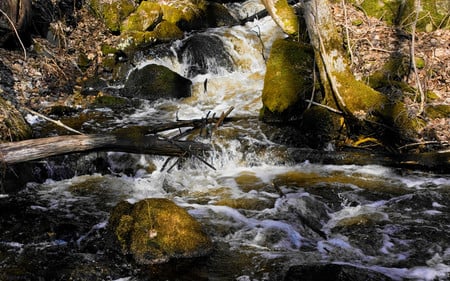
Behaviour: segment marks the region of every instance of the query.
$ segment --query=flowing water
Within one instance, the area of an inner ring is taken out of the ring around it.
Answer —
[[[180,101],[168,100],[145,102],[129,115],[114,116],[108,124],[116,127],[132,124],[143,125],[166,120],[202,118],[210,111],[219,114],[233,105],[232,116],[240,118],[213,131],[206,137],[194,136],[195,140],[214,143],[215,151],[205,158],[215,170],[195,158],[162,170],[167,158],[120,153],[107,153],[111,174],[80,175],[66,180],[48,180],[42,184],[30,183],[19,194],[0,194],[0,279],[11,280],[283,280],[291,266],[335,264],[378,272],[394,280],[447,280],[450,272],[450,178],[446,175],[401,170],[375,165],[329,165],[290,162],[288,149],[274,140],[280,131],[258,121],[266,59],[272,42],[283,35],[270,18],[266,17],[239,27],[210,29],[204,34],[220,36],[233,62],[232,69],[223,67],[212,59],[207,64],[208,72],[190,77],[193,82],[193,96]],[[151,197],[168,198],[185,208],[201,223],[214,242],[215,248],[211,256],[185,266],[181,260],[160,267],[138,268],[127,260],[114,256],[103,248],[108,213],[115,204],[123,199],[132,202]],[[143,56],[137,67],[152,63],[164,65],[183,75],[187,75],[191,64],[187,55],[181,62],[175,58],[182,41],[174,43],[166,56]],[[247,3],[234,9],[236,13],[249,14],[255,6]],[[132,173],[121,173],[132,166]]]

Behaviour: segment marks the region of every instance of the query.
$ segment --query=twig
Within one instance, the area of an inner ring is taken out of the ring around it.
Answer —
[[[434,141],[424,141],[422,142],[412,143],[404,145],[398,148],[400,150],[411,147],[423,145],[436,144],[448,144],[446,145],[450,144],[448,142]]]
[[[416,5],[415,9],[416,11],[415,15],[415,19],[412,25],[412,36],[411,40],[410,57],[411,63],[414,73],[416,83],[420,96],[420,104],[419,111],[416,115],[420,115],[424,112],[425,95],[420,81],[418,72],[415,60],[415,39],[416,27],[418,19],[420,4],[420,0],[416,0]]]
[[[348,51],[351,59],[350,66],[354,64],[354,60],[351,43],[349,33],[348,20],[347,9],[345,4],[345,0],[342,0],[342,5],[344,12],[345,24],[346,42],[347,40]]]
[[[313,82],[311,96],[310,101],[307,107],[307,109],[309,109],[313,103],[313,101],[315,97],[315,86],[317,81],[316,68],[316,60],[314,57],[313,64]]]
[[[323,107],[331,111],[339,114],[343,114],[343,112],[339,110],[333,108],[329,106],[318,103],[311,100],[305,99],[305,101],[311,104],[313,104],[317,106]]]
[[[27,58],[27,54],[26,49],[23,43],[13,22],[7,14],[1,9],[0,8],[0,13],[3,14],[11,25],[20,44],[23,50],[24,54],[24,59],[26,62]]]
[[[224,119],[234,110],[234,107],[232,106],[224,113],[223,111],[222,113],[215,125],[215,129],[216,129],[223,124]]]
[[[83,133],[76,130],[64,124],[60,121],[58,120],[54,120],[33,110],[26,107],[23,107],[23,108],[31,113],[40,117],[55,124],[68,130],[75,133],[82,135],[84,135]]]

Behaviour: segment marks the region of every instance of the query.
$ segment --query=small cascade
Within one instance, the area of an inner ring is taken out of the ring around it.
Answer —
[[[299,272],[310,277],[322,270],[336,276],[354,270],[348,276],[370,280],[446,280],[450,273],[450,239],[447,234],[450,223],[450,180],[446,176],[392,169],[375,165],[332,165],[288,162],[288,148],[271,141],[267,134],[278,134],[280,130],[258,121],[266,62],[272,42],[285,36],[269,16],[240,26],[209,29],[173,43],[169,49],[143,57],[136,67],[141,68],[149,64],[162,65],[192,81],[192,96],[181,100],[161,99],[143,102],[129,114],[116,119],[111,125],[134,124],[144,125],[160,122],[204,117],[210,112],[219,114],[234,106],[231,116],[238,119],[231,124],[225,124],[207,136],[193,135],[196,140],[212,143],[216,149],[204,158],[216,169],[212,169],[196,158],[175,164],[175,159],[123,153],[106,153],[109,170],[103,174],[77,176],[64,180],[48,180],[42,184],[29,183],[18,197],[0,194],[0,278],[17,275],[24,280],[81,280],[86,276],[102,280],[296,280]],[[158,267],[142,268],[135,265],[117,249],[108,248],[107,220],[109,212],[117,202],[124,200],[133,203],[146,198],[167,198],[186,209],[203,227],[214,243],[215,249],[209,257],[193,261],[177,261]],[[260,8],[259,0],[228,5],[239,18],[245,18],[248,10]]]

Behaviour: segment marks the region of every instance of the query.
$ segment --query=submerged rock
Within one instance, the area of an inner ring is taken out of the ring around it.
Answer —
[[[140,98],[151,100],[155,100],[161,98],[180,98],[189,97],[191,94],[191,88],[192,82],[189,80],[161,65],[150,64],[138,69],[134,70],[129,76],[122,91],[122,96]]]
[[[212,243],[209,237],[203,232],[202,227],[188,212],[171,201],[163,198],[152,198],[140,201],[134,205],[124,201],[118,204],[111,213],[109,224],[110,229],[121,248],[123,254],[131,254],[138,264],[155,264],[164,263],[174,258],[192,258],[208,255],[212,249]]]

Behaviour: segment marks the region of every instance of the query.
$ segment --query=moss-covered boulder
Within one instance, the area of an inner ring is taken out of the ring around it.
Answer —
[[[32,134],[31,128],[17,109],[9,102],[0,97],[0,142],[5,141],[17,141],[25,139],[30,138]]]
[[[186,210],[178,206],[170,200],[161,198],[153,198],[140,201],[133,205],[125,201],[118,204],[111,213],[109,221],[109,227],[124,254],[131,254],[137,263],[142,264],[154,264],[166,262],[172,258],[187,258],[198,257],[206,255],[212,250],[212,243],[209,237],[203,232],[202,227]]]
[[[203,0],[153,0],[153,2],[159,3],[163,12],[163,19],[174,24],[175,24],[183,30],[187,30],[196,29],[202,27],[206,27],[206,16],[207,2]]]
[[[180,98],[189,97],[191,94],[191,89],[192,81],[161,65],[150,64],[138,69],[134,70],[129,76],[121,93],[124,97],[133,97],[154,100],[161,98]]]
[[[114,1],[106,0],[91,0],[90,5],[95,14],[101,18],[102,18],[107,27],[113,32],[119,32],[121,24],[135,9],[135,4],[136,5],[134,0],[118,0]]]
[[[134,12],[129,15],[122,23],[120,27],[121,32],[130,30],[137,31],[143,31],[152,30],[162,19],[162,11],[160,6],[156,3],[145,1],[143,1]]]
[[[267,64],[267,69],[264,80],[264,85],[262,95],[263,106],[264,110],[262,118],[272,115],[278,115],[282,117],[289,118],[290,114],[295,111],[296,114],[300,114],[305,107],[305,99],[310,96],[313,84],[312,74],[314,62],[314,53],[312,48],[308,45],[298,42],[280,39],[273,43],[270,55]]]
[[[389,24],[410,28],[412,23],[415,21],[416,1],[412,0],[365,0],[361,1],[357,0],[353,0],[352,2],[362,9],[370,16],[382,19]],[[447,19],[450,12],[450,2],[446,0],[427,0],[425,1],[420,1],[420,5],[417,25],[417,29],[421,31],[431,31],[440,28],[450,28],[450,21]]]

